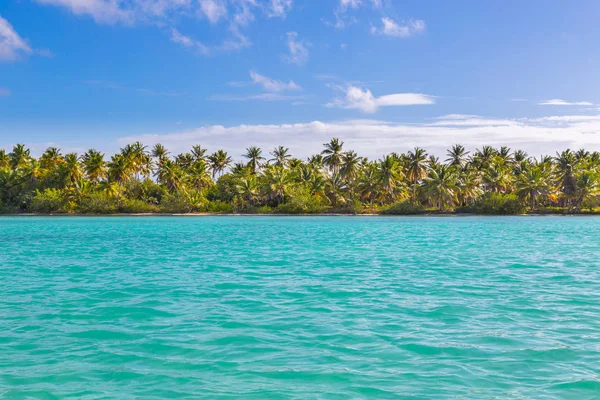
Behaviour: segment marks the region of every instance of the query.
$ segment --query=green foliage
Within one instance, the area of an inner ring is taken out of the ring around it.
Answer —
[[[311,214],[324,212],[327,208],[320,199],[310,195],[306,189],[299,187],[301,188],[295,188],[289,195],[285,203],[280,204],[275,208],[275,212],[287,214]]]
[[[231,174],[224,174],[219,178],[217,182],[209,191],[207,195],[207,199],[211,201],[217,201],[232,202],[237,192],[236,188],[238,184],[238,178]]]
[[[420,204],[407,200],[395,203],[390,206],[381,209],[381,214],[390,215],[412,215],[421,214],[425,213],[426,209]]]
[[[274,211],[272,207],[266,205],[256,208],[255,210],[257,214],[272,214]]]
[[[155,213],[160,211],[159,207],[154,204],[150,204],[142,200],[136,199],[126,199],[118,206],[118,211],[122,213],[129,213],[133,214],[140,213]]]
[[[493,215],[516,215],[525,213],[527,207],[521,199],[515,194],[487,193],[473,204],[472,209],[476,214]]]
[[[80,200],[75,209],[76,212],[84,214],[112,214],[118,212],[118,205],[116,199],[103,192],[93,192],[88,196]]]
[[[205,211],[208,203],[206,199],[202,196],[200,192],[192,190],[188,192],[180,190],[173,193],[169,193],[164,196],[159,206],[160,211],[167,213],[189,213]]]
[[[30,210],[37,213],[54,213],[65,212],[65,208],[67,205],[63,190],[51,188],[47,188],[42,191],[37,190],[30,204]]]
[[[220,200],[216,200],[214,201],[210,201],[207,206],[207,210],[208,212],[217,213],[229,213],[233,212],[233,206],[230,204],[226,202]]]

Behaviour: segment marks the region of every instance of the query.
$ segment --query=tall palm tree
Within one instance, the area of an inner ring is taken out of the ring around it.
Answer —
[[[413,151],[409,151],[407,155],[407,172],[406,174],[412,186],[412,201],[416,203],[417,197],[417,189],[419,181],[426,175],[427,171],[426,166],[427,154],[425,150],[416,146]]]
[[[242,156],[248,159],[248,165],[254,175],[259,171],[262,166],[262,162],[265,158],[262,155],[262,150],[258,147],[253,146],[246,148],[246,153]]]
[[[212,170],[213,180],[217,174],[222,174],[225,169],[231,164],[232,158],[223,150],[219,150],[212,154],[208,158]]]
[[[185,173],[181,166],[172,161],[167,159],[164,162],[158,173],[157,177],[158,181],[166,186],[168,190],[172,192],[182,189],[185,177]]]
[[[169,153],[167,149],[162,145],[162,144],[159,143],[155,144],[151,152],[152,157],[153,157],[159,160],[159,161],[167,157]]]
[[[557,154],[555,158],[558,177],[560,183],[559,186],[570,209],[571,208],[573,199],[576,193],[577,187],[576,189],[575,169],[578,163],[577,156],[569,149]]]
[[[252,175],[241,178],[236,186],[236,192],[246,201],[251,204],[255,203],[258,197],[259,193],[259,187],[256,176]]]
[[[84,171],[88,179],[93,183],[97,183],[103,180],[107,177],[107,169],[106,164],[104,160],[104,154],[94,149],[90,149],[84,154],[82,158],[83,166]]]
[[[199,145],[193,145],[192,148],[191,153],[194,159],[194,161],[204,161],[206,158],[206,154],[207,150],[203,148]]]
[[[553,187],[548,171],[541,166],[536,166],[519,175],[516,185],[516,194],[523,199],[528,199],[530,204],[530,209],[534,210],[537,202],[540,197],[547,197],[552,193]]]
[[[49,170],[53,169],[59,165],[64,159],[58,148],[54,147],[48,147],[45,151],[40,158],[40,164],[41,168]]]
[[[459,189],[457,185],[458,181],[455,167],[444,165],[437,165],[430,169],[427,176],[423,182],[423,190],[426,196],[430,198],[433,203],[437,205],[440,211],[444,211],[447,206],[454,206],[458,201],[458,193]]]
[[[348,151],[342,154],[340,173],[341,177],[346,180],[350,193],[351,198],[355,197],[354,196],[354,187],[355,181],[360,171],[362,164],[362,158],[358,156],[357,152],[352,151]]]
[[[467,161],[467,157],[469,153],[465,148],[465,147],[459,144],[457,144],[452,147],[452,149],[447,152],[448,157],[446,160],[446,162],[453,166],[456,166],[461,168],[465,165]]]
[[[377,178],[383,195],[383,202],[394,202],[397,198],[397,189],[400,185],[402,177],[402,173],[398,162],[396,158],[390,155],[388,155],[378,162]]]
[[[201,190],[208,187],[213,183],[209,170],[207,163],[201,160],[197,160],[199,161],[194,162],[191,167],[187,171],[187,176],[189,184],[196,189]]]
[[[343,147],[344,143],[337,138],[332,138],[329,143],[324,144],[325,149],[321,153],[323,156],[323,164],[328,167],[333,174],[337,174],[337,173],[342,162]]]
[[[76,181],[80,180],[83,176],[81,165],[79,162],[79,156],[75,153],[70,153],[65,155],[65,160],[63,166],[63,173],[66,181],[67,181],[71,184],[75,184]]]
[[[576,207],[581,208],[584,203],[596,197],[600,194],[600,177],[598,173],[588,172],[583,172],[576,177],[576,194],[575,201]]]
[[[15,170],[23,167],[29,162],[31,158],[30,154],[30,150],[26,148],[24,144],[16,144],[13,148],[12,152],[9,155],[10,165],[13,170]]]
[[[278,146],[270,153],[273,157],[270,161],[274,163],[272,164],[278,167],[287,167],[289,160],[291,156],[289,153],[289,149],[283,146]]]
[[[291,183],[291,176],[290,172],[282,167],[270,166],[265,170],[264,177],[264,181],[265,191],[269,199],[275,202],[276,205],[284,202]]]
[[[5,149],[0,149],[0,171],[3,170],[9,169],[10,167],[10,158]]]

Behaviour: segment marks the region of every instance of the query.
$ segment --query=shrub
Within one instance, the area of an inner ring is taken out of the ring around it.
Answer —
[[[43,191],[36,190],[34,197],[32,199],[30,206],[31,211],[41,213],[51,213],[64,212],[67,204],[63,191],[58,189],[51,188],[47,188]]]
[[[189,213],[203,211],[207,208],[207,200],[198,190],[190,190],[189,192],[183,191],[178,191],[173,193],[169,193],[162,197],[162,201],[159,207],[162,212],[171,213]]]
[[[270,214],[274,212],[273,208],[269,206],[265,205],[255,209],[256,213],[259,214]]]
[[[522,200],[518,198],[516,194],[488,193],[487,194],[478,199],[472,206],[473,211],[479,214],[492,215],[512,215],[523,214],[526,210],[526,206]]]
[[[216,201],[210,201],[207,206],[207,210],[208,212],[217,213],[229,213],[233,212],[233,206],[230,204],[226,202],[218,200],[214,200]]]
[[[289,214],[311,214],[324,212],[327,208],[319,198],[310,195],[306,189],[302,188],[297,188],[290,193],[285,203],[280,204],[276,207],[275,212]]]
[[[154,213],[159,211],[159,207],[153,204],[149,204],[141,200],[135,199],[125,199],[119,207],[119,212],[126,213]]]
[[[89,214],[110,214],[118,212],[118,207],[116,199],[109,196],[103,192],[95,192],[86,197],[82,199],[76,207],[76,211],[80,213]]]
[[[392,215],[411,215],[422,214],[425,212],[425,208],[421,204],[416,204],[408,200],[406,200],[401,202],[397,202],[387,207],[381,209],[381,214]]]

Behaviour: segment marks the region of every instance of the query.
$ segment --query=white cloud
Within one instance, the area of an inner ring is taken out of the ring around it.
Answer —
[[[305,99],[307,96],[298,96],[284,95],[277,93],[264,93],[260,94],[256,94],[243,96],[227,95],[215,95],[208,98],[208,100],[215,101],[288,101]]]
[[[226,5],[223,1],[219,0],[199,0],[201,12],[206,16],[211,23],[215,23],[227,15],[227,9]]]
[[[18,34],[7,20],[0,16],[0,61],[13,61],[19,58],[23,54],[31,54],[33,50],[30,47]]]
[[[223,148],[236,157],[241,156],[249,145],[257,145],[267,150],[279,144],[289,147],[293,155],[299,157],[305,157],[322,151],[321,144],[333,137],[338,137],[345,142],[345,149],[355,149],[362,155],[374,158],[378,158],[393,151],[404,152],[416,146],[424,147],[433,154],[443,156],[448,148],[457,143],[462,144],[471,150],[485,145],[500,146],[508,146],[514,149],[522,149],[533,155],[548,154],[552,155],[558,150],[584,148],[591,151],[600,150],[600,115],[584,121],[565,121],[561,124],[540,122],[532,120],[519,120],[496,118],[490,119],[502,123],[461,126],[435,126],[425,123],[397,124],[391,122],[371,120],[355,120],[339,122],[324,122],[318,121],[299,123],[260,125],[239,125],[227,127],[219,125],[210,125],[187,131],[126,137],[119,139],[121,145],[139,140],[148,145],[161,142],[172,152],[188,151],[194,143],[201,143],[210,149]],[[483,120],[487,118],[481,117],[474,117]]]
[[[591,106],[594,104],[593,103],[585,101],[571,102],[560,99],[553,99],[549,100],[538,102],[538,105],[546,105],[565,106]]]
[[[61,7],[66,9],[78,16],[87,16],[93,18],[97,23],[134,25],[135,24],[147,24],[167,29],[173,41],[191,49],[195,49],[199,54],[210,54],[236,51],[251,46],[252,42],[243,34],[243,29],[256,19],[257,12],[261,12],[268,17],[285,17],[291,9],[293,0],[33,0],[41,4]],[[179,31],[177,23],[183,17],[202,17],[214,24],[223,21],[227,22],[229,35],[218,44],[207,44],[183,35]]]
[[[262,75],[254,71],[250,71],[250,76],[253,83],[262,86],[266,91],[271,92],[279,92],[289,90],[301,90],[301,87],[291,80],[287,83],[277,80],[272,79]]]
[[[371,33],[394,37],[407,38],[423,32],[425,31],[425,22],[422,20],[410,20],[403,24],[398,23],[392,19],[383,17],[381,20],[383,25],[379,28],[372,26],[371,29]]]
[[[178,43],[187,48],[193,49],[197,51],[201,54],[206,55],[210,53],[209,47],[199,41],[193,39],[180,33],[177,29],[173,28],[171,30],[171,39],[174,43]]]
[[[34,0],[41,4],[51,5],[63,7],[69,9],[74,15],[87,15],[93,18],[96,22],[113,24],[118,22],[129,23],[133,22],[136,16],[133,9],[126,9],[121,7],[121,2],[116,0]],[[147,5],[145,10],[152,10],[151,6]],[[154,2],[159,4],[159,1]]]
[[[309,56],[309,52],[307,46],[311,45],[308,42],[298,39],[298,34],[295,32],[287,32],[287,45],[289,53],[290,54],[282,55],[283,62],[284,61],[292,64],[301,65],[305,64],[308,60]]]
[[[4,88],[0,88],[0,97],[9,96],[11,95],[11,91],[7,89]]]
[[[338,98],[327,104],[330,107],[339,107],[351,109],[357,109],[365,113],[373,113],[377,111],[379,107],[394,106],[421,105],[427,105],[435,103],[434,97],[429,95],[414,93],[401,93],[386,95],[380,97],[376,97],[367,89],[362,89],[353,85],[349,85],[345,90],[345,98]],[[342,89],[338,87],[336,89]]]
[[[270,17],[279,17],[284,18],[291,9],[292,7],[293,0],[271,0],[268,8],[267,9],[267,15]]]

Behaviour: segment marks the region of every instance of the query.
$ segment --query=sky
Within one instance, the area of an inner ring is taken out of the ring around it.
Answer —
[[[321,151],[323,143],[336,136],[345,142],[345,148],[373,158],[419,146],[441,157],[456,142],[472,150],[485,145],[519,147],[534,156],[554,153],[565,148],[600,150],[600,23],[600,2],[596,0],[507,0],[503,1],[393,0],[0,0],[0,148],[10,148],[16,143],[25,143],[38,155],[48,146],[57,146],[65,152],[96,148],[111,155],[128,142],[139,140],[150,146],[160,141],[175,154],[199,144],[211,151],[223,148],[237,158],[250,146],[261,146],[266,153],[279,144],[290,148],[293,155],[302,158]]]

